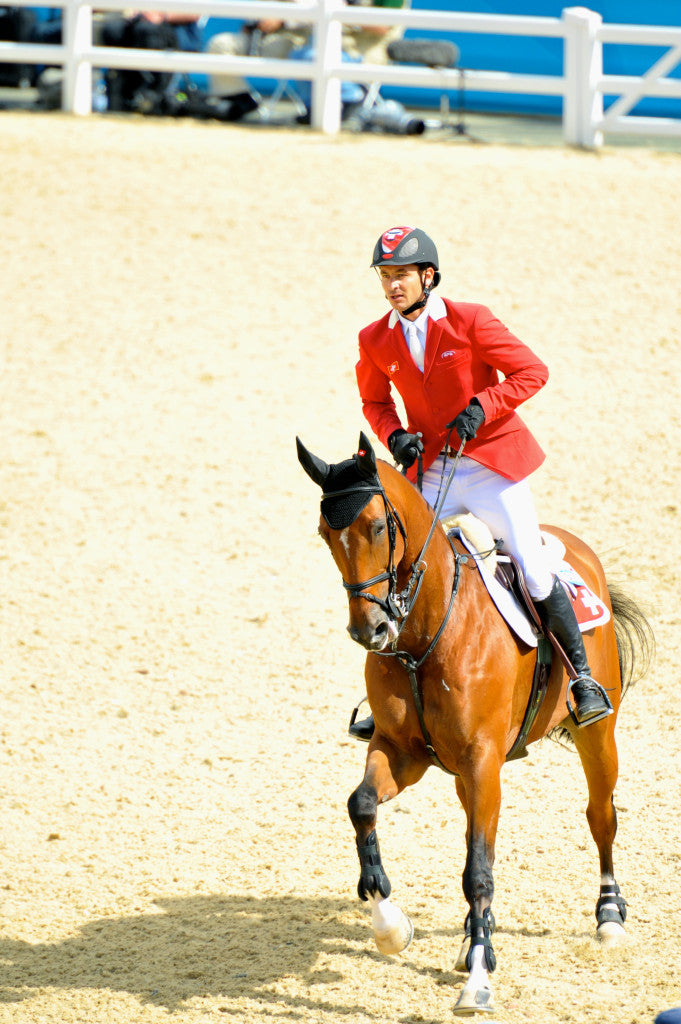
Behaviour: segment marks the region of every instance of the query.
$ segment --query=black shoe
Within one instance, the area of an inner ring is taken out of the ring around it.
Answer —
[[[241,120],[244,116],[259,108],[259,104],[250,93],[245,92],[230,96],[217,98],[214,105],[214,113],[211,115],[218,119],[229,123],[233,123]]]
[[[365,742],[369,742],[373,735],[375,726],[373,716],[371,715],[364,719],[356,721],[353,713],[347,734],[356,739]]]
[[[571,685],[568,690],[568,709],[573,719],[579,727],[593,724],[613,713],[613,708],[607,696],[601,686],[589,676],[579,676]],[[574,710],[570,705],[570,696],[574,701]]]

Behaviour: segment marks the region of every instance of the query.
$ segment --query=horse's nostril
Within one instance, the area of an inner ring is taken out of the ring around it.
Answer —
[[[368,623],[363,627],[350,624],[347,626],[347,630],[352,640],[369,650],[381,649],[386,644],[390,629],[388,623],[382,621],[372,628]]]

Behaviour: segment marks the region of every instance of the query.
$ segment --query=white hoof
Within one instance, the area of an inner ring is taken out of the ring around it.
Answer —
[[[597,937],[603,946],[606,948],[614,947],[623,944],[626,940],[627,934],[622,925],[616,922],[605,922],[597,928]]]
[[[470,946],[470,937],[465,937],[462,943],[454,965],[454,971],[461,973],[467,973],[466,960]]]
[[[458,1016],[466,1016],[481,1012],[493,1012],[494,1008],[492,992],[489,983],[489,974],[486,967],[484,948],[480,945],[476,945],[473,949],[472,954],[471,970],[467,981],[453,1009],[453,1013]]]
[[[388,899],[372,898],[372,924],[376,946],[381,953],[391,955],[401,952],[408,947],[413,936],[413,925],[408,916]]]
[[[491,990],[486,987],[474,990],[464,988],[460,995],[458,1000],[453,1009],[453,1013],[458,1016],[467,1016],[481,1012],[494,1012],[493,998]]]

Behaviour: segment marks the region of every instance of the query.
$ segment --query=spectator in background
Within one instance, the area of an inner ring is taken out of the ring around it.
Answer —
[[[421,134],[425,127],[424,122],[418,118],[410,116],[401,103],[383,98],[376,86],[370,93],[365,86],[344,80],[341,84],[342,120],[356,131],[369,130],[387,131],[402,134]],[[403,35],[403,26],[364,26],[349,24],[342,26],[342,60],[350,62],[362,62],[379,65],[388,63],[388,45]],[[311,86],[309,81],[302,80],[295,83],[294,87],[308,111],[297,118],[298,123],[309,124],[311,119]],[[346,0],[350,6],[367,7],[401,8],[405,5],[404,0]],[[309,45],[292,53],[292,59],[310,60],[314,57],[313,47]]]
[[[97,45],[146,49],[196,51],[201,49],[200,15],[174,12],[166,13],[156,11],[138,12],[122,15],[95,11],[93,22],[93,41]],[[105,75],[108,108],[115,111],[136,110],[148,113],[163,113],[164,92],[175,76],[166,73],[110,69]],[[30,36],[30,42],[57,44],[62,42],[63,22],[61,9],[54,9],[46,19],[35,19]],[[39,72],[36,83],[40,93],[43,106],[56,107],[61,104],[61,91],[64,72],[59,65],[56,69],[47,68]]]
[[[246,23],[239,32],[218,33],[209,40],[207,53],[236,56],[260,56],[271,59],[286,59],[294,49],[303,47],[309,38],[311,30],[310,24],[296,23],[294,19],[285,21],[270,18]],[[258,104],[245,79],[237,75],[227,73],[211,75],[209,91],[211,99],[216,107],[220,106],[219,116],[221,120],[236,122],[257,108]]]
[[[201,49],[200,15],[177,12],[139,11],[125,17],[115,17],[106,21],[101,28],[102,45],[106,46],[161,50],[178,50],[194,52]],[[115,111],[137,111],[145,113],[165,113],[164,98],[174,77],[171,73],[117,69],[112,69],[106,72],[106,83],[109,109]]]
[[[389,43],[402,37],[404,29],[400,26],[366,26],[344,25],[342,35],[342,50],[351,59],[372,64],[385,64],[389,61],[387,50]],[[404,6],[403,0],[347,0],[348,5],[360,7],[400,8]]]

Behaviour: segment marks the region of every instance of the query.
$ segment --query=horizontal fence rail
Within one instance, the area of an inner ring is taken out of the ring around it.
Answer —
[[[641,77],[611,75],[602,77],[599,84],[601,90],[618,96],[604,114],[599,124],[593,126],[596,132],[664,135],[671,136],[681,135],[681,111],[678,118],[648,117],[629,114],[633,107],[644,97],[651,97],[678,100],[681,109],[681,80],[665,77],[681,64],[681,28],[664,28],[609,24],[599,28],[599,37],[603,43],[615,43],[669,47],[666,53]]]
[[[557,96],[562,99],[563,134],[566,143],[593,148],[602,145],[604,132],[681,136],[681,79],[667,77],[681,62],[681,28],[604,24],[600,15],[583,7],[565,8],[561,18],[346,6],[339,0],[321,0],[292,4],[270,0],[145,0],[144,9],[240,20],[267,18],[288,19],[311,25],[314,54],[312,61],[285,60],[175,51],[136,50],[92,45],[93,6],[86,0],[15,0],[15,6],[63,8],[63,45],[0,42],[0,63],[45,64],[63,66],[65,73],[62,97],[63,109],[83,116],[92,112],[92,67],[206,74],[232,73],[247,77],[312,82],[312,127],[331,134],[340,130],[341,107],[340,86],[342,81],[456,91],[465,73],[466,89],[478,92]],[[548,75],[436,68],[394,64],[380,65],[344,63],[341,57],[341,28],[343,24],[389,26],[429,31],[563,39],[563,75]],[[610,43],[667,48],[665,52],[643,76],[606,75],[603,71],[603,45]],[[630,112],[646,96],[679,101],[679,117],[641,117]],[[126,11],[125,0],[96,0],[97,11]],[[618,97],[604,111],[604,95]]]

